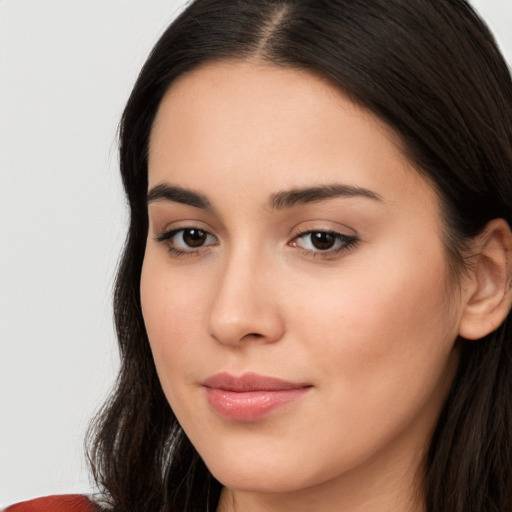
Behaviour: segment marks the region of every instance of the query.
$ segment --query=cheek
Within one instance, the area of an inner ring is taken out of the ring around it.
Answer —
[[[428,437],[450,386],[457,360],[453,347],[456,334],[456,320],[446,313],[448,300],[445,289],[444,256],[441,251],[424,266],[421,261],[400,262],[400,273],[382,266],[361,271],[347,272],[342,279],[330,281],[329,293],[310,282],[307,294],[296,298],[293,330],[299,349],[305,352],[320,386],[319,390],[326,401],[313,411],[317,421],[317,429],[325,432],[325,445],[316,449],[328,460],[341,467],[347,462],[356,463],[375,453],[406,429],[420,444]],[[345,439],[344,448],[335,448],[337,439]]]
[[[446,289],[447,275],[444,251],[440,244],[424,251],[420,256],[417,248],[390,244],[377,251],[361,252],[361,256],[352,260],[340,271],[339,275],[322,282],[311,280],[302,313],[311,312],[310,319],[316,319],[315,325],[332,326],[335,337],[349,334],[347,341],[378,350],[384,339],[391,343],[403,343],[404,338],[409,338],[409,343],[414,344],[416,339],[428,337],[432,330],[444,331],[450,321],[450,303]],[[372,332],[377,336],[368,336]]]
[[[405,403],[420,400],[443,379],[457,333],[456,307],[450,307],[446,287],[447,274],[443,247],[437,247],[420,257],[412,257],[412,251],[398,253],[406,256],[400,259],[395,255],[386,258],[384,252],[368,266],[361,260],[355,265],[346,267],[338,279],[330,279],[328,287],[320,286],[313,280],[307,284],[308,294],[295,295],[295,324],[293,328],[319,368],[327,369],[331,378],[326,381],[328,386],[340,393],[347,389],[363,403],[395,402],[403,395]]]
[[[204,337],[199,334],[204,326],[204,305],[207,292],[206,287],[200,287],[184,273],[171,272],[168,265],[156,258],[149,252],[145,258],[141,276],[140,290],[143,317],[151,348],[159,376],[165,390],[171,390],[172,386],[165,384],[176,378],[178,369],[181,375],[185,372],[193,373]],[[201,289],[201,293],[196,292]]]

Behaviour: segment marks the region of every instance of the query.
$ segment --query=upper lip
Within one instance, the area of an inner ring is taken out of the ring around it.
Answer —
[[[206,378],[202,383],[202,385],[209,388],[219,389],[236,392],[265,391],[270,391],[289,390],[310,387],[309,384],[295,383],[272,377],[259,375],[255,373],[246,373],[240,376],[234,376],[228,373],[219,373]]]

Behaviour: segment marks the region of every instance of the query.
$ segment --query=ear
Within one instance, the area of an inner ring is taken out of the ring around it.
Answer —
[[[512,234],[509,226],[504,219],[495,219],[488,223],[481,235],[475,241],[475,261],[469,271],[469,284],[464,293],[465,297],[465,302],[459,326],[459,335],[464,338],[474,340],[482,338],[499,327],[507,316],[510,310],[512,295],[511,285],[512,267]]]

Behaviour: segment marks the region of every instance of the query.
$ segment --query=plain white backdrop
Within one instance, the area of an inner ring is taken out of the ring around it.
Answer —
[[[117,351],[111,317],[111,292],[116,265],[125,234],[126,212],[117,169],[116,127],[124,105],[139,70],[153,44],[171,20],[180,11],[186,0],[0,0],[0,463],[0,506],[40,495],[92,491],[83,454],[83,438],[87,423],[111,386],[117,367]],[[492,28],[509,62],[512,58],[512,0],[477,0],[473,2]]]

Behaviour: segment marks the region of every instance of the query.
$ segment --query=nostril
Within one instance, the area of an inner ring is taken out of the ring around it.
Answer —
[[[240,342],[270,343],[276,341],[282,337],[284,328],[283,319],[278,309],[260,294],[251,293],[248,298],[244,288],[238,288],[234,285],[240,281],[232,276],[224,281],[211,304],[207,320],[207,329],[210,335],[221,344],[238,346]]]

